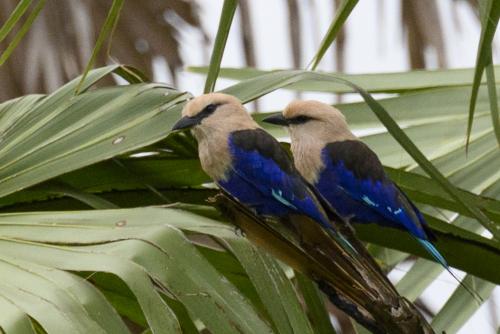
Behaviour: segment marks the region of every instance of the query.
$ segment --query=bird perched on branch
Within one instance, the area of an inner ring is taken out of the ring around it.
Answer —
[[[246,206],[251,207],[260,216],[283,218],[291,213],[302,214],[321,224],[325,228],[332,231],[333,227],[311,190],[295,168],[292,161],[276,139],[263,130],[251,117],[236,97],[220,93],[211,93],[196,98],[187,103],[182,112],[182,118],[174,125],[173,130],[190,128],[198,142],[199,157],[203,169],[221,188]]]
[[[306,180],[317,189],[341,217],[353,223],[374,223],[407,231],[432,255],[434,259],[448,269],[448,263],[431,242],[436,239],[419,210],[386,174],[381,163],[376,154],[350,131],[342,113],[332,106],[316,101],[294,101],[287,106],[282,113],[268,117],[263,121],[288,127],[291,138],[291,147],[296,167]]]
[[[187,103],[182,112],[182,118],[174,125],[173,130],[190,129],[198,142],[198,151],[202,167],[224,192],[245,206],[251,208],[259,217],[270,217],[278,221],[291,224],[293,237],[299,240],[302,251],[311,256],[310,261],[316,269],[308,273],[313,276],[335,304],[368,328],[377,333],[385,333],[388,325],[400,328],[399,320],[387,321],[387,309],[392,314],[407,311],[412,314],[411,319],[420,319],[418,312],[409,311],[412,307],[398,296],[397,292],[387,279],[373,263],[371,257],[366,261],[366,251],[357,239],[346,240],[335,228],[343,223],[327,208],[327,213],[311,188],[294,166],[292,160],[276,139],[264,131],[250,116],[237,98],[226,94],[210,93],[196,98]],[[259,219],[257,225],[262,223],[266,226],[266,222]]]
[[[182,112],[182,118],[173,126],[173,130],[190,129],[197,140],[200,160],[203,169],[216,183],[219,187],[243,204],[251,208],[260,216],[291,222],[290,215],[305,216],[320,224],[328,234],[338,242],[342,249],[353,254],[359,251],[341,234],[337,232],[330,216],[326,213],[307,183],[296,169],[290,157],[277,140],[262,129],[252,118],[236,97],[220,93],[210,93],[198,97],[188,102]],[[298,219],[302,225],[303,220]]]
[[[381,163],[376,154],[350,131],[344,116],[339,110],[327,104],[316,101],[294,101],[287,106],[282,113],[267,117],[262,121],[287,127],[291,137],[291,147],[296,167],[309,184],[315,188],[320,198],[326,200],[332,209],[345,220],[354,223],[374,223],[384,226],[405,230],[419,242],[431,255],[439,263],[453,276],[455,280],[477,300],[482,301],[481,297],[472,289],[459,280],[444,258],[432,243],[437,240],[420,211],[403,192],[386,174]]]

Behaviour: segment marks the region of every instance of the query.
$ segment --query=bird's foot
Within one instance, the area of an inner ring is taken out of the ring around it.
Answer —
[[[234,231],[235,235],[237,235],[239,237],[246,237],[246,234],[243,229],[240,228],[242,227],[236,226],[235,225]]]

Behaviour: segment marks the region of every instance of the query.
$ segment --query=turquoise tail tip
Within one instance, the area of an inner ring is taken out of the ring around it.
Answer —
[[[478,302],[478,305],[481,305],[484,301],[480,295],[470,287],[460,280],[454,272],[452,271],[447,262],[444,258],[430,241],[419,239],[417,239],[422,246],[433,256],[435,260],[441,264],[459,284]]]
[[[430,241],[425,240],[421,239],[417,239],[422,246],[431,254],[436,261],[440,263],[443,267],[448,268],[449,268],[449,266],[447,262],[444,258]]]

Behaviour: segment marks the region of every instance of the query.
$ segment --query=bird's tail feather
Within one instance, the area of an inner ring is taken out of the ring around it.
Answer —
[[[449,266],[447,262],[444,258],[430,241],[421,239],[417,239],[420,244],[432,255],[434,259],[444,267],[448,270]]]
[[[333,227],[329,227],[325,229],[333,238],[339,242],[343,248],[353,255],[357,255],[358,253],[354,246],[340,233],[332,228]]]
[[[429,241],[421,239],[417,239],[420,244],[430,253],[437,262],[441,264],[458,283],[479,303],[483,303],[483,300],[479,294],[460,280],[457,276],[452,270],[449,266],[447,262],[432,243]]]

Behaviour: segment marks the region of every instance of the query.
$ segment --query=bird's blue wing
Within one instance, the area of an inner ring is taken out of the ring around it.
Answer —
[[[422,215],[411,201],[387,176],[384,171],[381,163],[376,155],[370,148],[360,141],[348,140],[329,144],[322,150],[322,158],[325,166],[316,185],[317,189],[331,202],[335,197],[341,200],[331,204],[339,211],[346,210],[344,213],[352,209],[352,214],[359,214],[365,217],[380,217],[394,225],[408,230],[431,255],[439,263],[473,296],[480,301],[482,300],[473,289],[461,282],[448,265],[445,259],[431,242],[434,238]],[[384,222],[374,221],[380,223]]]
[[[261,129],[233,131],[228,140],[229,148],[232,160],[232,168],[226,180],[218,182],[222,187],[241,202],[254,208],[261,215],[283,216],[292,212],[306,215],[326,226],[332,227],[308,186],[295,169],[291,160],[279,143],[271,136]]]
[[[386,175],[378,158],[374,152],[362,142],[354,140],[347,140],[338,142],[329,143],[322,151],[322,158],[325,166],[316,185],[318,189],[342,215],[354,216],[359,219],[401,228],[408,230],[412,235],[420,239],[428,239],[425,223],[419,211],[399,189]]]

